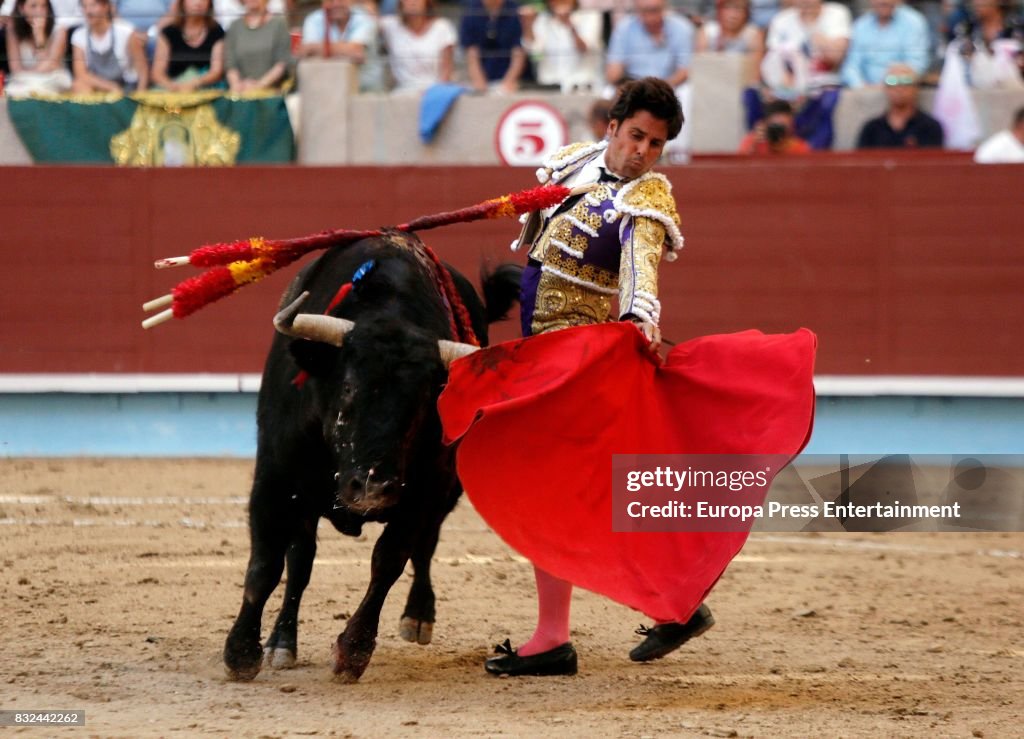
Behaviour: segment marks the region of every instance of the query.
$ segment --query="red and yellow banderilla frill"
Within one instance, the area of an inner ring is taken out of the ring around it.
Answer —
[[[184,318],[197,310],[230,294],[245,285],[258,281],[312,251],[351,244],[362,239],[382,235],[383,229],[365,230],[339,229],[293,239],[269,240],[257,237],[235,242],[205,245],[194,250],[186,257],[176,257],[158,260],[154,265],[159,269],[187,264],[208,269],[204,273],[181,282],[168,294],[144,304],[145,311],[167,308],[142,322],[143,328],[149,328],[172,318]],[[546,185],[502,196],[462,209],[421,217],[394,227],[398,230],[410,232],[470,221],[515,216],[557,205],[568,197],[590,190],[592,185],[573,190],[559,185]]]

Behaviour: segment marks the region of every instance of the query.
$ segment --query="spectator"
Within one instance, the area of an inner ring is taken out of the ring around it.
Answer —
[[[705,21],[698,30],[696,40],[696,51],[701,52],[734,53],[747,55],[749,66],[744,68],[748,84],[757,84],[757,74],[764,52],[764,37],[762,31],[750,21],[750,0],[717,0],[715,4],[715,19]]]
[[[849,9],[838,3],[819,0],[794,0],[793,6],[780,11],[771,22],[766,39],[766,53],[761,67],[762,77],[774,96],[793,100],[806,95],[813,90],[840,85],[838,71],[846,52],[851,31],[851,15]]]
[[[116,0],[116,15],[132,24],[136,31],[144,35],[154,35],[158,29],[170,24],[180,13],[179,9],[181,0]]]
[[[322,7],[307,16],[302,26],[302,39],[296,55],[300,57],[328,57],[348,60],[359,66],[360,89],[364,91],[383,90],[382,72],[378,44],[378,31],[376,17],[350,0],[322,0]]]
[[[244,16],[246,12],[244,0],[213,0],[215,18],[226,32],[230,30],[230,26],[238,19]],[[291,10],[294,0],[268,0],[267,10],[271,15],[283,18],[287,24],[286,14]]]
[[[56,26],[53,8],[48,0],[16,0],[6,38],[7,56],[9,60],[10,76],[6,84],[6,94],[13,96],[21,96],[36,93],[61,93],[70,90],[72,80],[64,64],[66,37],[64,30]]]
[[[612,106],[612,101],[603,98],[599,98],[594,102],[589,111],[588,116],[588,122],[594,141],[602,141],[606,136],[610,120],[609,116]]]
[[[398,91],[424,90],[434,84],[452,81],[454,49],[457,40],[454,25],[446,18],[436,16],[435,0],[401,0],[398,15],[385,16],[379,21],[387,49],[390,67]]]
[[[461,43],[466,51],[467,70],[471,85],[480,92],[490,88],[505,93],[511,93],[517,89],[526,69],[526,56],[521,44],[522,29],[515,4],[510,0],[473,0],[467,7],[462,19],[460,31]]]
[[[857,148],[942,148],[944,139],[943,129],[936,119],[917,108],[918,78],[913,68],[903,62],[889,66],[884,79],[885,91],[889,104],[888,110],[882,116],[868,121],[863,127],[858,138]]]
[[[227,78],[230,90],[236,94],[279,87],[286,76],[290,59],[290,34],[283,18],[271,15],[267,9],[267,0],[245,0],[245,13],[240,22],[233,24],[226,34],[225,47]]]
[[[79,0],[51,0],[56,27],[63,30],[67,30],[81,25],[84,20]],[[10,29],[12,25],[11,20],[17,0],[3,0],[0,4],[0,38],[3,37],[6,23],[6,29]],[[0,47],[0,57],[5,52]]]
[[[145,39],[130,22],[119,18],[114,18],[110,0],[81,0],[86,23],[73,32],[71,38],[74,76],[72,90],[77,93],[145,90],[148,84],[148,70],[144,50]]]
[[[739,153],[749,155],[774,155],[805,154],[811,151],[809,144],[795,134],[794,112],[790,102],[783,100],[777,100],[764,105],[764,116],[744,138],[740,144]]]
[[[997,163],[1024,163],[1024,107],[1020,107],[1014,115],[1011,128],[995,134],[979,146],[974,155],[974,161],[978,163],[992,164]]]
[[[715,0],[715,19],[705,21],[698,30],[696,40],[696,51],[701,52],[725,52],[755,54],[759,63],[764,50],[764,40],[761,32],[750,20],[750,0]]]
[[[212,0],[180,0],[182,11],[171,24],[163,27],[157,40],[152,77],[155,84],[167,90],[185,92],[216,85],[222,82],[224,75],[224,31],[214,18]]]
[[[902,62],[911,67],[918,76],[923,75],[931,64],[928,24],[923,15],[916,10],[895,0],[871,0],[871,10],[861,16],[854,22],[849,51],[842,67],[842,80],[844,85],[851,88],[881,85],[887,69],[891,64]]]
[[[955,36],[950,48],[958,51],[967,60],[969,84],[976,88],[1021,87],[1024,74],[1024,29],[1012,16],[1012,4],[1006,0],[973,0],[973,14],[958,24],[954,30]]]
[[[602,53],[602,20],[599,12],[579,10],[577,0],[546,0],[545,9],[538,14],[529,14],[524,17],[524,46],[533,59],[537,82],[542,85],[557,86],[565,93],[580,89],[595,91],[601,86],[600,66]]]
[[[657,77],[666,81],[675,89],[687,81],[694,44],[694,27],[690,21],[673,13],[666,13],[666,0],[636,0],[636,14],[624,19],[617,25],[612,34],[607,55],[606,76],[609,83],[615,85],[626,79],[636,79],[649,76]]]

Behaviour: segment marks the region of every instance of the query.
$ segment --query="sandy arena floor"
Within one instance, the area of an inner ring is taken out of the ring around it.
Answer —
[[[250,736],[323,735],[349,737],[573,736],[599,737],[1021,736],[1024,716],[1024,534],[754,535],[708,600],[718,621],[715,629],[663,661],[639,666],[626,659],[641,615],[579,590],[574,600],[574,641],[580,653],[581,674],[571,678],[492,679],[481,665],[492,645],[510,635],[514,644],[529,635],[534,609],[531,568],[490,532],[466,501],[448,518],[434,568],[440,615],[431,646],[402,642],[396,628],[409,581],[399,582],[385,608],[376,655],[359,685],[338,685],[329,680],[329,647],[363,593],[375,527],[367,527],[370,540],[349,540],[324,525],[312,582],[304,598],[298,667],[290,671],[264,672],[252,683],[227,682],[219,659],[223,641],[237,611],[248,548],[245,512],[252,462],[245,461],[0,460],[0,556],[7,658],[0,670],[0,709],[85,709],[85,729],[7,729],[30,736]],[[264,634],[280,602],[280,588],[270,603]]]

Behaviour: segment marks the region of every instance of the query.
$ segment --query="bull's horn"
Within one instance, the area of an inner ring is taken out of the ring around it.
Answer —
[[[290,304],[276,314],[274,320],[274,326],[281,333],[291,336],[330,344],[338,347],[342,346],[344,335],[354,327],[354,322],[347,320],[330,316],[311,314],[298,314],[299,307],[310,296],[307,290]]]
[[[441,358],[446,368],[455,360],[469,355],[479,350],[480,347],[468,344],[443,340],[438,341]]]

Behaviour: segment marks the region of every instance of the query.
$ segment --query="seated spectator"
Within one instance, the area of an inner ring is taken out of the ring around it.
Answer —
[[[840,81],[838,71],[845,55],[851,31],[851,15],[848,8],[836,2],[823,2],[819,0],[794,0],[793,6],[780,11],[771,22],[766,37],[766,52],[761,68],[762,79],[775,97],[793,100],[824,87],[838,86]]]
[[[34,93],[55,94],[69,91],[72,83],[71,77],[64,64],[66,37],[64,30],[56,26],[52,5],[48,0],[16,0],[6,38],[7,57],[9,61],[10,76],[6,83],[6,94],[13,96],[26,96]]]
[[[609,116],[612,106],[612,101],[604,98],[598,98],[592,105],[588,113],[588,122],[592,135],[594,141],[602,141],[606,136],[610,120]]]
[[[236,20],[244,16],[246,12],[244,0],[214,0],[214,13],[217,21],[222,27],[227,32]],[[287,25],[286,16],[293,4],[293,0],[269,0],[267,4],[267,11],[270,15],[284,18]]]
[[[67,31],[81,24],[83,20],[79,0],[50,0],[54,13],[56,27],[62,30]],[[7,37],[12,26],[11,18],[17,0],[0,0],[0,74],[9,75],[10,71],[8,63],[7,44]],[[69,34],[65,32],[65,39],[69,38]]]
[[[148,84],[148,69],[144,51],[145,38],[137,33],[131,23],[119,18],[114,18],[110,0],[81,0],[86,23],[72,32],[73,70],[74,76],[72,90],[77,93],[145,90]]]
[[[648,76],[658,77],[666,81],[674,88],[687,81],[694,44],[695,31],[693,25],[689,20],[673,13],[666,12],[666,0],[636,0],[636,13],[623,19],[615,28],[612,34],[607,55],[606,76],[608,83],[615,85],[626,79],[636,79]]]
[[[579,10],[577,0],[546,0],[544,9],[538,14],[521,12],[523,16],[523,45],[533,60],[537,83],[547,86],[556,86],[567,93],[577,90],[596,91],[601,86],[602,20],[599,12]]]
[[[795,134],[794,112],[790,103],[784,100],[777,100],[764,105],[764,116],[742,140],[737,153],[748,155],[770,155],[805,154],[811,151],[809,144]]]
[[[516,6],[511,0],[472,0],[466,8],[461,22],[460,41],[466,52],[467,71],[471,85],[478,91],[493,90],[504,93],[514,92],[518,87],[526,69],[526,56],[521,44],[522,29]]]
[[[383,89],[382,70],[379,53],[377,20],[375,16],[349,0],[322,0],[322,7],[307,16],[302,26],[302,39],[295,56],[344,59],[358,65],[361,91],[374,91]]]
[[[155,36],[157,30],[173,22],[175,18],[179,13],[178,6],[181,0],[116,0],[116,16],[133,24],[135,30],[142,34]]]
[[[1007,0],[973,0],[973,13],[954,28],[955,37],[950,45],[950,50],[956,50],[964,57],[968,67],[968,77],[970,85],[975,88],[1024,87],[1024,28],[1019,20],[1012,17],[1012,3]]]
[[[750,21],[750,0],[717,0],[715,4],[716,10],[715,19],[705,21],[697,31],[696,44],[696,52],[735,53],[747,55],[750,63],[746,75],[748,84],[756,84],[760,65],[764,52],[764,39],[762,31]]]
[[[180,0],[182,12],[171,24],[163,27],[157,41],[152,78],[155,84],[166,90],[185,92],[218,85],[224,78],[224,43],[225,33],[219,24],[214,20],[212,0]]]
[[[764,40],[761,32],[750,20],[750,0],[715,0],[715,19],[705,21],[698,30],[696,40],[696,51],[701,52],[717,52],[750,53],[757,54],[759,58],[764,50]]]
[[[895,0],[871,0],[871,10],[854,21],[849,50],[842,68],[842,80],[844,85],[851,88],[881,85],[887,69],[891,64],[902,62],[911,67],[918,76],[924,75],[931,63],[929,33],[926,19],[916,10]]]
[[[79,0],[51,0],[55,23],[55,27],[66,31],[71,28],[81,25],[84,20]],[[10,20],[14,13],[16,0],[1,0],[0,5],[0,36],[3,36],[4,27],[10,30],[11,24]],[[4,51],[0,49],[0,57]]]
[[[978,163],[994,164],[999,163],[1024,163],[1024,107],[1020,107],[1014,115],[1011,128],[996,133],[980,145],[974,155],[974,161]]]
[[[889,105],[886,113],[865,123],[858,137],[857,148],[942,148],[944,140],[944,134],[940,122],[918,108],[918,78],[913,68],[906,64],[898,63],[889,67],[884,78],[885,91]]]
[[[291,59],[290,48],[290,34],[283,18],[271,15],[267,9],[267,0],[245,0],[245,15],[227,31],[225,42],[226,73],[230,90],[234,93],[243,93],[278,88],[285,79]]]
[[[446,18],[436,16],[435,0],[401,0],[398,15],[392,15],[381,18],[380,25],[387,49],[390,68],[398,91],[423,90],[435,84],[452,81],[454,50],[457,39],[454,25]]]

